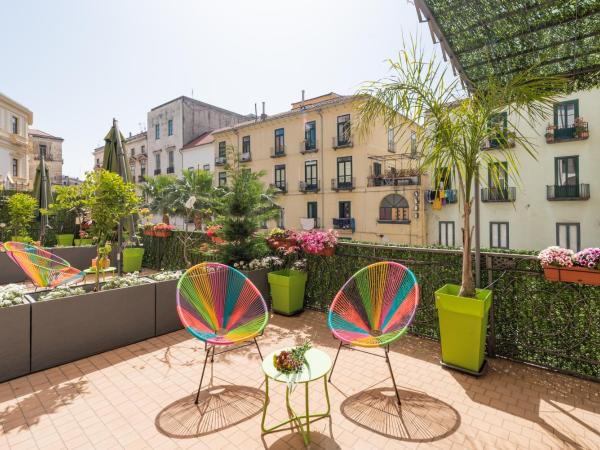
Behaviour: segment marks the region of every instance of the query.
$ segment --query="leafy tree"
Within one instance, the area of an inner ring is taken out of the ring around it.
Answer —
[[[66,212],[69,212],[75,215],[79,220],[79,223],[83,223],[86,218],[85,199],[83,195],[83,191],[80,185],[70,185],[68,186],[56,186],[55,191],[54,201],[48,205],[48,209],[41,212],[45,215],[55,214],[59,217]],[[59,223],[60,233],[65,228],[65,221],[60,219],[56,221]]]
[[[177,179],[170,187],[166,189],[166,195],[170,201],[169,202],[174,213],[182,216],[188,220],[193,220],[195,229],[200,230],[203,219],[209,216],[216,201],[217,192],[213,186],[213,173],[203,170],[184,170],[181,178]]]
[[[233,158],[233,164],[226,166],[228,185],[216,207],[218,214],[217,223],[223,226],[218,235],[226,241],[218,246],[220,260],[231,265],[236,262],[247,262],[264,255],[267,251],[265,240],[256,236],[256,232],[265,221],[279,217],[279,207],[273,202],[273,190],[265,187],[261,181],[264,172],[252,172],[240,163],[238,153],[232,148],[227,149]]]
[[[518,176],[518,161],[511,148],[514,142],[523,152],[535,158],[536,153],[533,142],[518,129],[525,125],[533,126],[548,114],[556,100],[556,94],[566,89],[566,80],[558,77],[543,77],[534,74],[533,70],[515,74],[511,79],[501,81],[489,79],[465,92],[456,78],[449,80],[445,69],[435,57],[429,61],[414,41],[409,50],[401,51],[398,61],[389,61],[393,75],[386,79],[366,84],[360,91],[364,99],[360,111],[359,134],[367,134],[377,119],[382,121],[386,127],[396,129],[402,134],[417,127],[417,142],[422,154],[421,171],[432,169],[437,186],[441,177],[453,172],[457,177],[463,212],[463,251],[461,296],[473,297],[475,293],[471,259],[472,235],[473,229],[470,219],[474,195],[474,182],[477,177],[484,184],[488,182],[482,175],[481,167],[491,167],[493,172],[491,178],[492,184],[497,186],[499,177],[496,163],[506,160],[510,176]],[[483,150],[492,139],[497,145],[492,152]],[[507,126],[503,126],[497,118],[506,112]]]
[[[172,191],[173,186],[177,181],[175,177],[168,175],[158,175],[158,176],[146,178],[146,182],[142,188],[142,193],[146,201],[147,207],[156,214],[161,214],[163,223],[169,224],[169,214],[173,212],[170,195]]]
[[[14,236],[19,236],[24,237],[28,236],[28,229],[30,225],[35,218],[35,213],[37,206],[37,202],[35,198],[28,194],[22,193],[16,193],[9,198],[7,203],[9,218],[9,226]]]

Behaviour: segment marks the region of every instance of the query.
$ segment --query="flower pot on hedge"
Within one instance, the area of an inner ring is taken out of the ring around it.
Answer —
[[[274,312],[285,315],[292,315],[303,311],[305,286],[307,279],[307,273],[290,269],[285,269],[268,273],[268,279],[271,291],[272,308]]]
[[[485,348],[489,310],[492,303],[492,290],[477,289],[475,298],[457,296],[461,286],[451,284],[447,284],[435,292],[435,302],[438,313],[442,354],[442,363],[447,366],[461,370],[476,375],[481,373],[485,359]]]
[[[27,302],[23,304],[4,307],[0,308],[0,382],[1,382],[30,373],[30,303]]]
[[[153,235],[153,236],[161,238],[166,238],[170,236],[171,236],[172,232],[169,230],[154,230]]]
[[[142,263],[144,252],[144,248],[140,247],[128,247],[123,250],[123,272],[128,273],[133,272],[137,272],[141,271],[142,267]]]
[[[150,236],[154,236],[154,231],[151,229],[144,229],[144,235]]]
[[[241,271],[257,288],[263,297],[268,306],[270,303],[270,297],[269,283],[268,279],[269,269],[263,268],[265,269],[259,269],[248,271]]]
[[[86,294],[38,302],[41,293],[30,294],[35,301],[31,304],[31,370],[36,371],[56,366],[147,339],[154,336],[155,326],[155,287],[152,282],[142,285],[96,292],[91,292],[94,285],[85,285]]]
[[[548,266],[544,266],[544,275],[547,280],[552,281],[568,282],[589,285],[600,286],[600,270],[591,269],[577,266],[568,267]]]
[[[58,246],[73,246],[73,234],[57,234],[56,237]]]
[[[156,324],[155,335],[157,336],[176,331],[183,328],[176,307],[176,292],[178,280],[171,280],[167,281],[158,281],[154,283],[156,300]]]

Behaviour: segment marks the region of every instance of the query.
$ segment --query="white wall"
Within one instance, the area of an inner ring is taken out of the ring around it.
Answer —
[[[180,167],[176,168],[176,172],[179,173],[183,170],[191,168],[198,170],[204,169],[205,165],[209,165],[209,172],[214,170],[215,153],[214,150],[214,142],[191,148],[182,150],[181,155],[181,163]]]

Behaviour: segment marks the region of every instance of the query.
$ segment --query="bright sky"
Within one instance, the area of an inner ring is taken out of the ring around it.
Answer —
[[[0,30],[0,40],[3,44],[2,69],[0,73],[0,91],[31,109],[34,114],[33,127],[64,137],[64,174],[81,177],[92,165],[91,151],[101,142],[115,116],[124,133],[137,132],[146,125],[146,113],[153,107],[181,95],[193,96],[197,99],[244,114],[254,112],[254,102],[266,101],[267,114],[285,111],[306,90],[307,98],[333,91],[343,94],[352,94],[362,82],[381,78],[387,74],[386,58],[395,58],[404,38],[419,34],[429,52],[433,48],[426,24],[418,24],[415,7],[406,0],[107,0],[98,1],[85,0],[13,1],[2,10],[7,14]]]

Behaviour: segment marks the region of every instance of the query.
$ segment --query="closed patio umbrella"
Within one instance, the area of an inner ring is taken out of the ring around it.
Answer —
[[[124,138],[119,129],[117,120],[113,118],[113,125],[105,137],[103,169],[119,174],[125,182],[132,182],[132,179],[129,167],[127,163],[123,144]],[[118,226],[118,247],[117,264],[118,274],[122,275],[122,256],[123,244],[122,233],[123,225]],[[136,218],[133,215],[127,218],[127,228],[131,239],[136,240],[135,231],[135,222]]]
[[[51,185],[48,168],[45,161],[45,155],[41,148],[40,150],[39,157],[40,162],[36,170],[33,187],[33,193],[37,200],[39,210],[40,209],[47,209],[51,195]],[[44,215],[38,212],[40,223],[40,241],[42,244],[45,236],[46,230],[49,227],[47,215]]]

